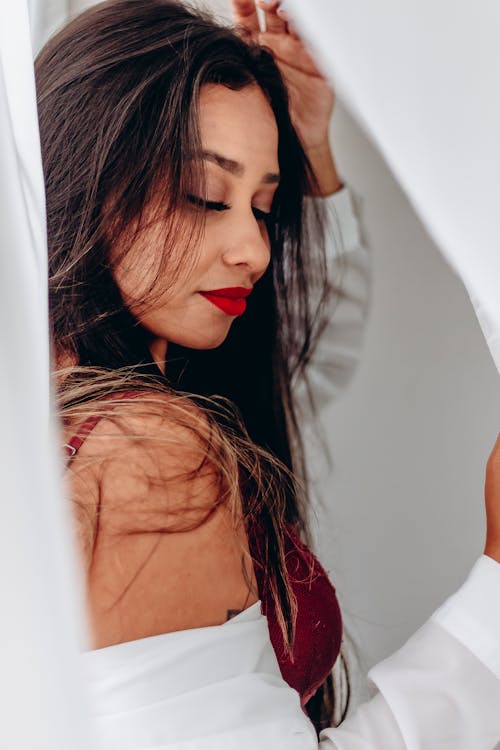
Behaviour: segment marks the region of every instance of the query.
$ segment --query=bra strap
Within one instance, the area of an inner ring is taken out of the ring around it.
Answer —
[[[101,415],[92,415],[86,419],[67,443],[63,445],[67,460],[71,460],[76,455],[88,436],[103,417],[102,413]],[[127,391],[122,393],[113,395],[106,397],[108,400],[115,399],[132,399],[137,397],[143,392],[133,391]]]

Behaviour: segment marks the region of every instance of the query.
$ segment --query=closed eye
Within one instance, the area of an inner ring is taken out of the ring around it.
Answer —
[[[230,206],[224,203],[220,202],[207,201],[199,197],[193,195],[187,194],[187,200],[192,204],[199,208],[202,208],[207,210],[224,211],[230,209]]]
[[[208,201],[196,196],[188,194],[187,198],[190,203],[195,206],[206,210],[223,211],[229,210],[231,206],[222,202],[218,202]],[[263,211],[254,207],[252,208],[255,218],[259,221],[267,221],[271,218],[272,214]]]
[[[252,208],[255,217],[259,220],[268,221],[270,220],[272,216],[271,212],[268,213],[256,208]]]

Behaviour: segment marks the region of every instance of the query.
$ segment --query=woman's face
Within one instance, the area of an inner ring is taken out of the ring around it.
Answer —
[[[255,85],[236,92],[216,83],[203,87],[200,99],[200,129],[207,181],[207,196],[194,196],[209,201],[205,228],[196,252],[195,263],[189,265],[189,275],[181,274],[164,293],[153,295],[151,304],[137,306],[131,300],[140,298],[140,289],[146,287],[157,272],[162,247],[158,224],[148,228],[115,271],[115,277],[124,299],[139,322],[150,332],[152,339],[151,350],[157,363],[165,359],[167,344],[171,342],[195,349],[209,349],[219,346],[225,339],[232,323],[245,309],[245,297],[264,273],[270,261],[270,245],[264,215],[270,211],[279,178],[277,125],[272,110],[260,88]],[[198,208],[194,205],[185,212],[188,224]],[[182,253],[182,238],[179,249]]]

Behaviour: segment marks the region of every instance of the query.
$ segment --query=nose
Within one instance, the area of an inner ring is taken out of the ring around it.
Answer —
[[[251,211],[244,215],[240,214],[235,220],[232,227],[225,227],[228,231],[228,237],[223,255],[223,262],[231,266],[240,266],[249,274],[251,283],[255,283],[264,273],[269,265],[271,256],[270,249],[270,243],[267,229],[262,221],[258,221]]]

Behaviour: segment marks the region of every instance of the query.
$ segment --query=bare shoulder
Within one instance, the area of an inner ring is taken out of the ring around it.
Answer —
[[[225,621],[228,610],[241,609],[258,600],[241,510],[229,501],[212,441],[213,429],[203,411],[186,399],[148,393],[147,398],[124,401],[105,414],[85,441],[68,472],[69,492],[74,506],[78,541],[87,575],[87,592],[95,647],[169,631],[218,624]]]

